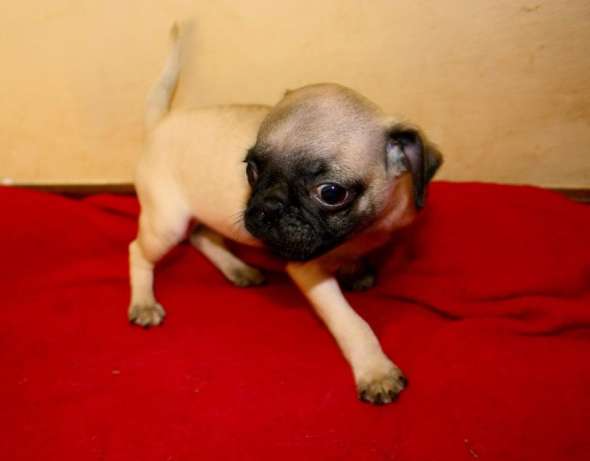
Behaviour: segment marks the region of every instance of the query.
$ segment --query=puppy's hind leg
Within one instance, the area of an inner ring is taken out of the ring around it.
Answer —
[[[129,246],[130,277],[131,287],[131,301],[128,312],[129,321],[144,327],[159,325],[162,321],[165,315],[164,309],[156,300],[153,289],[153,273],[155,263],[159,260],[174,246],[184,238],[189,219],[188,214],[180,213],[156,214],[151,209],[149,213],[142,210],[139,223],[139,231],[137,237]]]
[[[260,285],[265,282],[264,276],[259,270],[248,265],[235,256],[226,248],[222,236],[216,233],[211,230],[201,226],[191,235],[190,240],[191,244],[197,249],[224,274],[227,279],[235,285],[241,287]]]
[[[349,291],[365,291],[373,287],[376,281],[376,270],[366,261],[363,260],[345,265],[340,268],[337,273],[337,278],[342,288]]]

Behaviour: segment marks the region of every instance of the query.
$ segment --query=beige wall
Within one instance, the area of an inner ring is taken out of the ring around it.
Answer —
[[[143,96],[159,72],[167,49],[167,30],[175,18],[195,17],[197,26],[194,64],[184,74],[176,103],[181,106],[236,102],[275,102],[285,89],[320,81],[336,81],[354,87],[387,108],[423,126],[442,147],[447,161],[439,177],[456,180],[478,180],[569,187],[590,187],[590,2],[586,0],[444,0],[241,0],[44,0],[4,1],[0,10],[0,177],[19,182],[129,182],[140,149]]]

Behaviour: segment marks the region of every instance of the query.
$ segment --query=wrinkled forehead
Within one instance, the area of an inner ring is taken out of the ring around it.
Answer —
[[[310,98],[292,102],[280,103],[269,115],[260,128],[257,143],[261,151],[268,151],[279,157],[284,157],[290,160],[316,158],[320,158],[332,164],[337,164],[354,169],[364,164],[374,162],[376,152],[382,152],[385,140],[383,126],[380,119],[368,110],[341,99],[327,98]]]
[[[362,172],[357,168],[353,168],[346,163],[329,156],[322,156],[310,151],[302,150],[294,150],[278,153],[274,150],[257,144],[248,153],[246,160],[254,161],[266,177],[274,181],[286,179],[290,181],[309,183],[322,179],[333,179],[337,178],[343,183],[355,183],[362,179]]]

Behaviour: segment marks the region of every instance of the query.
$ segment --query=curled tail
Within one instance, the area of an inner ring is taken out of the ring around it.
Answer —
[[[169,110],[178,81],[181,68],[181,45],[182,39],[178,24],[176,22],[172,27],[170,33],[172,44],[169,54],[163,69],[158,79],[153,87],[150,91],[147,97],[144,119],[144,124],[146,131],[150,132],[166,114]]]

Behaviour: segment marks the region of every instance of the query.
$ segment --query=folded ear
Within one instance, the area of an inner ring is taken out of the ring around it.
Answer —
[[[397,169],[397,172],[410,171],[413,179],[415,202],[417,208],[422,208],[424,204],[427,185],[443,162],[443,157],[436,147],[427,140],[420,132],[417,128],[405,126],[407,125],[398,124],[391,128],[389,132],[386,146],[387,164],[388,169]]]

